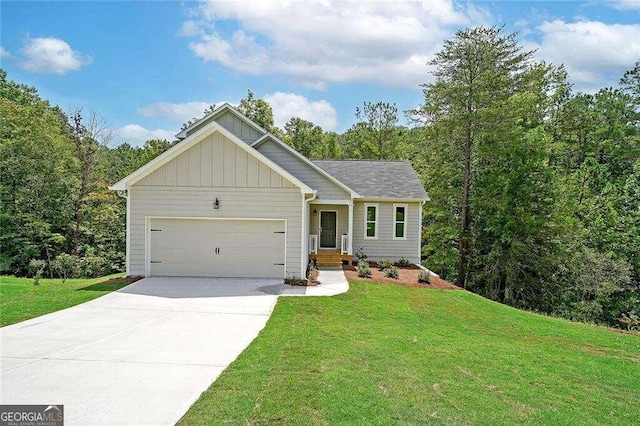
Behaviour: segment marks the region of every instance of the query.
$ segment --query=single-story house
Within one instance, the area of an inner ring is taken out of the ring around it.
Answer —
[[[429,198],[413,168],[406,161],[332,160],[310,160],[250,120],[230,105],[224,104],[177,135],[180,141],[167,151],[110,187],[127,199],[126,234],[126,271],[128,275],[157,276],[276,277],[304,276],[310,258],[323,266],[354,260],[354,252],[361,247],[369,260],[405,258],[419,264],[421,252],[422,206]]]

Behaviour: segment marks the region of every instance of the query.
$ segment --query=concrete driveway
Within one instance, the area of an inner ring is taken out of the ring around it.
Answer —
[[[108,424],[174,424],[198,397],[249,344],[265,325],[275,305],[281,280],[205,278],[147,278],[118,291],[80,305],[0,329],[1,379],[0,403],[5,404],[64,404],[66,425]]]

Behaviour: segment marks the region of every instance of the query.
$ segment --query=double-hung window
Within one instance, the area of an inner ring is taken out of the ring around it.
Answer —
[[[378,204],[365,204],[364,230],[364,239],[377,239],[378,235],[378,228],[379,206]]]
[[[407,204],[393,204],[393,216],[394,220],[393,225],[393,240],[406,240],[407,236],[407,216],[408,208]]]

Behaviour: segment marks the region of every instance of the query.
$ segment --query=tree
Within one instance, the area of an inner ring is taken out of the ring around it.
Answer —
[[[292,117],[285,125],[284,141],[306,157],[317,157],[323,154],[317,155],[322,151],[321,146],[323,142],[323,131],[321,127],[311,122],[298,117]]]
[[[105,120],[92,111],[83,120],[83,108],[77,108],[69,113],[68,129],[71,140],[75,147],[75,152],[78,164],[79,187],[75,202],[75,225],[72,240],[72,256],[78,256],[81,232],[84,221],[85,210],[84,206],[87,196],[95,189],[96,179],[95,172],[105,147],[110,143],[115,135]]]
[[[254,93],[250,90],[248,90],[247,97],[242,99],[238,106],[238,110],[247,117],[263,128],[268,131],[272,131],[274,127],[274,119],[272,107],[263,99],[255,98]]]
[[[346,149],[349,155],[356,158],[372,158],[383,159],[396,158],[395,151],[395,147],[398,141],[398,137],[399,129],[397,125],[398,119],[398,113],[396,104],[381,102],[374,103],[368,102],[364,102],[362,109],[356,107],[356,116],[358,120],[345,134]]]
[[[180,130],[183,131],[188,128],[190,127],[198,121],[201,119],[197,117],[193,117],[186,122],[182,124]],[[203,117],[205,117],[214,112],[216,108],[216,104],[214,103],[206,107],[203,112]]]
[[[515,34],[505,35],[502,28],[479,28],[459,30],[453,39],[445,41],[444,47],[429,64],[435,68],[436,82],[422,85],[426,103],[416,112],[427,123],[437,122],[449,137],[439,140],[445,144],[453,144],[445,148],[462,171],[458,249],[459,258],[457,279],[458,285],[465,287],[467,279],[468,246],[470,219],[470,199],[472,195],[473,179],[480,165],[479,151],[483,143],[499,133],[507,136],[505,125],[517,118],[507,101],[520,87],[523,74],[527,68],[533,52],[524,52],[515,40]]]

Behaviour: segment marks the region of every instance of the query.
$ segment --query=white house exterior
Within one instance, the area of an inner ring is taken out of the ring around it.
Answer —
[[[183,139],[166,152],[110,187],[127,199],[127,275],[161,276],[271,277],[304,276],[310,256],[317,259],[322,253],[337,253],[341,259],[352,259],[354,250],[361,247],[371,260],[404,257],[417,264],[420,260],[422,205],[428,197],[411,166],[405,162],[341,160],[309,160],[241,114],[227,103],[177,136]]]

